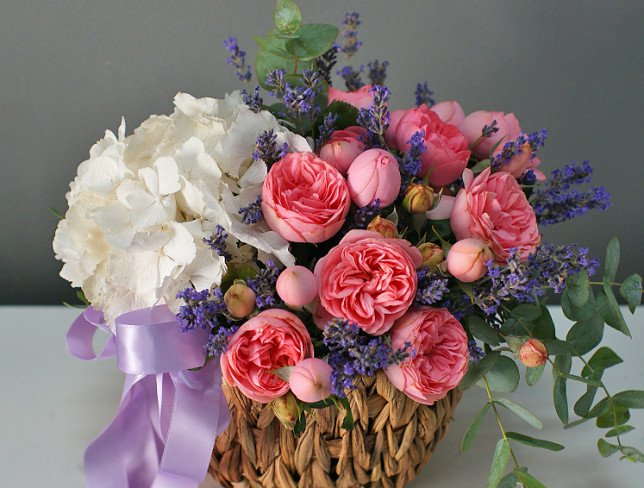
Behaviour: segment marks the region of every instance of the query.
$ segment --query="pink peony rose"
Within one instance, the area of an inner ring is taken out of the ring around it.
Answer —
[[[290,308],[299,309],[303,306],[312,302],[317,296],[318,289],[317,278],[308,268],[298,265],[286,267],[279,275],[276,284],[276,290],[279,296]]]
[[[297,363],[290,373],[289,382],[291,390],[296,397],[303,402],[312,403],[327,399],[331,394],[331,375],[333,370],[329,364],[321,359],[313,358],[308,358]]]
[[[405,343],[411,343],[411,350],[417,352],[401,364],[388,367],[385,372],[391,383],[413,400],[423,404],[431,405],[442,398],[459,384],[467,370],[468,358],[467,336],[462,326],[455,317],[445,309],[424,307],[410,311],[395,323],[390,332],[393,349],[404,347]]]
[[[313,347],[309,333],[299,318],[290,312],[278,309],[268,309],[245,322],[229,340],[227,350],[220,358],[223,377],[228,383],[237,387],[246,397],[261,403],[267,403],[287,393],[289,389],[289,384],[271,371],[286,366],[293,366],[304,359],[313,356]]]
[[[493,255],[484,242],[474,238],[467,238],[458,241],[450,248],[446,260],[447,270],[459,281],[467,283],[475,281],[483,277],[487,272],[487,268],[486,263],[492,259]]]
[[[357,156],[365,150],[365,145],[360,138],[366,138],[366,130],[361,127],[353,126],[342,130],[334,131],[329,142],[322,146],[319,152],[320,158],[338,170],[342,175],[346,175],[348,169]]]
[[[505,172],[492,173],[489,167],[475,178],[469,169],[463,173],[464,187],[457,194],[450,217],[450,223],[457,240],[473,237],[482,240],[491,248],[497,261],[503,262],[507,260],[511,248],[518,248],[519,258],[525,260],[532,253],[540,242],[541,237],[538,229],[534,212],[521,188],[512,175]]]
[[[444,123],[448,123],[458,127],[465,118],[464,112],[460,104],[455,101],[444,101],[436,104],[431,107],[431,110],[437,114]]]
[[[315,273],[318,278],[320,306],[324,311],[316,311],[317,317],[341,317],[352,321],[369,334],[380,335],[390,329],[394,321],[405,313],[414,299],[417,285],[416,268],[422,265],[422,255],[407,240],[386,238],[376,232],[360,230],[352,230],[324,257],[318,261],[315,267]],[[321,321],[315,320],[319,326]]]
[[[342,227],[351,204],[349,191],[345,180],[337,170],[311,153],[290,153],[272,166],[263,185],[262,196],[262,210],[266,221],[271,228],[286,240],[293,242],[319,243],[328,240]]]
[[[362,108],[368,108],[371,104],[373,100],[373,96],[370,92],[372,85],[365,85],[358,89],[353,91],[345,91],[337,89],[331,86],[328,89],[328,105],[337,100],[348,103],[359,109]]]
[[[391,115],[390,124],[385,134],[386,142],[392,147],[401,151],[408,150],[409,142],[415,132],[424,131],[425,136],[424,141],[426,149],[421,157],[422,167],[419,176],[423,177],[429,172],[429,183],[433,186],[442,186],[450,184],[460,177],[468,162],[470,154],[468,141],[455,125],[442,122],[439,116],[425,105],[407,110],[396,110]]]
[[[502,112],[482,111],[478,111],[468,115],[459,126],[461,131],[465,136],[470,144],[477,144],[472,148],[472,152],[480,159],[484,159],[489,158],[491,152],[495,145],[501,141],[500,147],[506,142],[514,141],[519,136],[521,129],[518,121],[513,113],[505,114]],[[495,119],[499,130],[488,137],[481,137],[483,127],[487,125],[490,126]]]
[[[359,155],[352,163],[347,173],[347,182],[352,199],[360,208],[372,203],[377,198],[380,202],[380,207],[383,208],[393,203],[396,199],[400,190],[401,178],[398,162],[395,157],[386,150],[374,148],[366,151]]]

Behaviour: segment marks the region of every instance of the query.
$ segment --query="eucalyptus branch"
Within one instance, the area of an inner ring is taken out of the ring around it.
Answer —
[[[501,421],[496,405],[495,401],[488,383],[487,376],[483,376],[483,382],[489,401],[491,405],[497,421],[502,437],[508,444],[510,451],[511,456],[515,465],[515,468],[518,470],[520,466],[510,444],[507,436],[506,431]]]

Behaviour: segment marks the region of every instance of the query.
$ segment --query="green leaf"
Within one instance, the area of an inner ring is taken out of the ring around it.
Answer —
[[[617,271],[618,266],[620,261],[620,246],[619,241],[617,237],[613,237],[608,243],[606,253],[605,264],[604,277],[610,282],[614,281]]]
[[[613,396],[614,400],[624,406],[631,408],[640,409],[644,408],[644,391],[640,390],[627,390],[616,394]]]
[[[515,318],[519,319],[521,318],[527,321],[533,321],[539,318],[542,312],[540,307],[535,305],[529,304],[522,304],[512,309],[511,313]]]
[[[564,377],[571,380],[580,382],[588,385],[594,387],[600,387],[602,386],[602,382],[591,377],[587,378],[582,377],[580,376],[569,374],[564,374]]]
[[[514,360],[506,356],[500,356],[489,371],[485,375],[487,379],[490,389],[495,392],[508,393],[515,391],[520,381],[520,374],[517,366]]]
[[[604,437],[611,437],[620,436],[629,432],[635,429],[633,426],[624,424],[626,425],[622,425],[615,427],[607,432]]]
[[[543,425],[540,419],[535,416],[534,414],[524,407],[521,406],[508,399],[503,398],[495,400],[495,403],[499,404],[503,406],[511,411],[520,417],[532,426],[537,429],[542,429]]]
[[[341,130],[347,127],[356,125],[356,122],[359,112],[357,108],[350,104],[342,101],[336,100],[323,110],[316,120],[316,126],[322,125],[325,117],[330,113],[334,113],[338,115],[335,125],[336,130]]]
[[[581,417],[586,417],[589,412],[595,397],[597,391],[597,387],[588,386],[586,392],[579,399],[574,405],[573,409],[576,414]]]
[[[288,40],[286,44],[287,50],[303,61],[311,61],[325,53],[332,47],[339,32],[337,27],[326,24],[304,24],[299,30],[297,39]]]
[[[641,304],[642,294],[642,277],[638,274],[633,274],[626,278],[621,285],[619,290],[622,297],[627,301],[630,312],[635,313],[635,308]]]
[[[498,485],[498,488],[516,488],[516,486],[519,480],[517,475],[514,471],[509,473],[501,479]]]
[[[559,354],[555,358],[553,372],[554,375],[561,375],[561,374],[565,375],[569,374],[572,366],[572,355],[566,351],[565,353]]]
[[[476,338],[489,345],[498,346],[500,343],[498,333],[482,318],[476,315],[469,315],[466,320],[466,325],[470,333]]]
[[[510,447],[509,443],[505,438],[498,441],[495,451],[487,483],[487,488],[497,488],[498,485],[508,463],[510,455]]]
[[[623,456],[620,460],[624,459],[628,460],[632,462],[636,462],[643,463],[644,461],[644,454],[639,450],[633,447],[623,446],[620,450]]]
[[[296,420],[293,427],[293,433],[295,437],[297,437],[305,431],[306,427],[306,420],[305,413],[303,412],[302,411]]]
[[[563,424],[567,424],[569,420],[569,415],[566,385],[566,379],[563,377],[557,377],[554,382],[553,389],[553,400],[556,412]]]
[[[530,474],[529,474],[525,468],[521,468],[517,473],[520,481],[524,488],[547,488],[542,483]]]
[[[291,60],[289,66],[294,62],[295,56],[287,50],[286,46],[287,40],[270,33],[263,37],[257,36],[253,36],[253,39],[261,49],[269,53],[284,59]]]
[[[328,398],[317,402],[309,403],[305,403],[305,405],[311,408],[318,409],[322,409],[335,405],[336,403],[335,399],[331,398]]]
[[[597,443],[597,445],[599,452],[602,457],[609,457],[613,454],[619,450],[619,446],[611,444],[604,440],[600,438]]]
[[[590,287],[588,274],[584,269],[578,273],[569,276],[566,282],[566,288],[568,296],[574,306],[581,307],[583,306],[588,302],[590,293]]]
[[[533,337],[544,341],[554,339],[555,337],[555,325],[548,309],[544,305],[540,305],[541,312],[538,318],[532,322],[529,328]]]
[[[348,399],[345,397],[340,397],[339,401],[345,409],[346,414],[344,419],[342,423],[342,428],[348,431],[352,430],[354,426],[354,421],[350,405]]]
[[[527,368],[525,376],[526,382],[529,386],[535,386],[539,381],[545,368],[545,365],[541,365],[533,368]]]
[[[565,288],[561,296],[561,305],[564,315],[571,320],[576,321],[580,321],[587,320],[597,313],[597,306],[595,297],[591,288],[589,291],[589,299],[587,303],[580,307],[573,304],[569,297],[567,290]]]
[[[295,34],[300,29],[302,20],[302,15],[300,10],[296,3],[292,0],[277,0],[274,12],[274,23],[276,28],[280,33],[289,34]]]
[[[558,339],[554,339],[546,342],[545,344],[547,348],[549,355],[553,355],[572,354],[572,350],[570,346],[567,342]]]
[[[596,351],[588,362],[588,365],[582,369],[582,376],[587,377],[591,375],[598,375],[601,379],[601,374],[606,369],[623,362],[623,360],[611,349],[607,347],[601,347]]]
[[[589,319],[575,323],[566,336],[566,340],[573,347],[577,354],[584,355],[596,347],[601,341],[603,337],[604,327],[604,321],[599,315],[592,315]]]
[[[624,424],[630,420],[630,413],[627,407],[617,403],[614,403],[612,407],[605,413],[597,417],[596,422],[597,427],[602,428],[610,428]]]
[[[460,449],[463,454],[469,449],[484,418],[486,414],[492,406],[492,402],[487,402],[481,409],[477,414],[468,427],[466,432],[461,443]]]
[[[565,448],[563,445],[549,441],[535,438],[530,436],[513,432],[506,432],[506,436],[511,439],[529,446],[541,448],[553,451],[560,451]]]
[[[471,169],[472,171],[475,175],[482,172],[483,171],[490,166],[490,162],[491,163],[490,159],[484,159],[475,164]]]
[[[49,208],[50,213],[60,220],[62,220],[65,218],[63,214],[59,211],[56,209],[52,207]]]
[[[278,69],[285,69],[287,74],[284,79],[292,84],[298,84],[301,80],[301,75],[295,73],[295,60],[283,58],[264,49],[260,48],[257,52],[255,60],[255,69],[257,78],[261,86],[266,89],[270,89],[265,83],[267,75],[271,71]],[[312,68],[312,62],[298,62],[297,67],[299,74],[304,69]]]
[[[592,407],[588,414],[588,417],[591,418],[597,417],[604,414],[604,413],[608,412],[611,407],[610,402],[610,397],[605,397]]]
[[[630,337],[631,335],[610,285],[604,282],[603,290],[598,292],[597,301],[599,313],[605,322],[610,326]]]
[[[567,430],[582,424],[591,419],[589,418],[582,418],[575,421],[569,423],[563,426],[564,430]]]
[[[458,387],[459,390],[466,390],[478,381],[489,371],[500,356],[500,352],[496,352],[496,351],[488,354],[476,364],[470,363],[469,367]]]

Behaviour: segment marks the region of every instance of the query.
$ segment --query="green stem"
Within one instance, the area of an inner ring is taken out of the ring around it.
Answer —
[[[483,379],[484,386],[490,403],[491,405],[501,432],[502,437],[508,444],[513,461],[517,470],[520,467],[514,452],[509,442],[507,437],[506,432],[503,426],[490,389],[486,376],[484,376]]]

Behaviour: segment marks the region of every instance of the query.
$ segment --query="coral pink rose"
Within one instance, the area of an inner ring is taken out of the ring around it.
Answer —
[[[320,401],[325,399],[331,395],[331,375],[333,371],[332,367],[326,362],[320,359],[314,358],[310,358],[300,361],[291,371],[289,381],[291,390],[296,397],[303,402],[312,403]]]
[[[503,112],[485,111],[478,111],[468,115],[461,123],[458,127],[468,140],[470,144],[477,144],[472,148],[472,152],[480,159],[485,159],[489,157],[493,148],[501,141],[500,147],[506,142],[514,141],[519,135],[521,130],[518,120],[513,113],[505,114]],[[495,133],[492,133],[490,137],[482,137],[482,130],[485,125],[489,126],[496,120],[496,126],[499,130]]]
[[[347,173],[347,182],[352,200],[361,208],[379,199],[381,209],[391,204],[396,200],[400,191],[401,183],[401,177],[398,162],[394,156],[386,150],[375,148],[366,151],[359,155],[352,163]]]
[[[494,253],[497,261],[506,262],[511,248],[517,248],[520,259],[524,260],[535,250],[541,239],[534,212],[521,188],[512,175],[505,172],[492,173],[489,167],[475,178],[469,169],[462,173],[465,187],[458,192],[450,217],[450,223],[457,240],[473,237],[486,243]]]
[[[311,153],[290,153],[272,166],[265,180],[262,191],[262,209],[265,220],[272,229],[285,239],[292,242],[318,243],[328,240],[342,227],[351,204],[348,187],[342,175],[334,168]]]
[[[353,126],[342,130],[334,131],[329,141],[321,147],[319,154],[320,158],[338,170],[341,174],[345,175],[351,164],[359,154],[365,150],[365,145],[363,141],[366,137],[366,130],[361,127]]]
[[[459,103],[455,101],[442,101],[430,107],[432,111],[436,113],[444,123],[448,123],[458,127],[465,117],[464,111]]]
[[[371,92],[372,85],[365,85],[358,89],[353,91],[345,91],[337,89],[331,86],[328,89],[328,105],[337,100],[348,103],[359,109],[362,108],[368,108],[371,104],[373,100],[373,96]]]
[[[267,403],[285,394],[289,389],[289,383],[270,371],[287,366],[294,366],[305,358],[313,356],[313,347],[309,333],[299,318],[290,312],[278,309],[268,309],[245,322],[229,340],[227,350],[220,358],[223,376],[228,383],[237,387],[246,397],[261,403]]]
[[[422,255],[408,241],[401,239],[384,238],[381,234],[372,231],[352,230],[326,256],[319,260],[315,267],[315,273],[318,277],[320,305],[329,316],[345,318],[354,323],[371,335],[381,335],[391,328],[394,321],[405,313],[411,304],[416,294],[417,282],[416,268],[422,265]],[[318,309],[317,316],[324,317],[324,313]]]
[[[494,257],[491,252],[483,242],[478,239],[472,238],[467,238],[458,241],[450,248],[446,260],[447,270],[459,281],[467,283],[475,281],[483,277],[487,272],[487,268],[486,263]]]
[[[401,364],[388,367],[385,372],[392,384],[412,399],[423,404],[431,405],[442,398],[459,384],[467,370],[468,358],[467,336],[462,326],[454,316],[445,309],[429,308],[413,309],[396,322],[390,332],[392,347],[396,349],[404,347],[406,343],[411,343],[411,350],[416,352]]]
[[[401,151],[407,151],[410,139],[417,131],[423,131],[426,149],[421,158],[422,166],[419,176],[423,177],[429,172],[429,183],[433,186],[442,186],[450,184],[460,177],[468,162],[470,154],[468,141],[455,125],[444,123],[437,114],[425,105],[407,110],[397,110],[392,113],[390,123],[385,135],[386,141],[390,146]]]
[[[535,168],[542,162],[533,154],[529,144],[526,143],[521,146],[521,152],[513,156],[509,161],[501,163],[498,169],[509,173],[519,180],[528,170],[532,170],[535,174],[537,180],[541,181],[545,180],[545,175],[540,171]],[[500,144],[500,146],[494,151],[494,155],[499,154],[503,149],[504,144]]]

